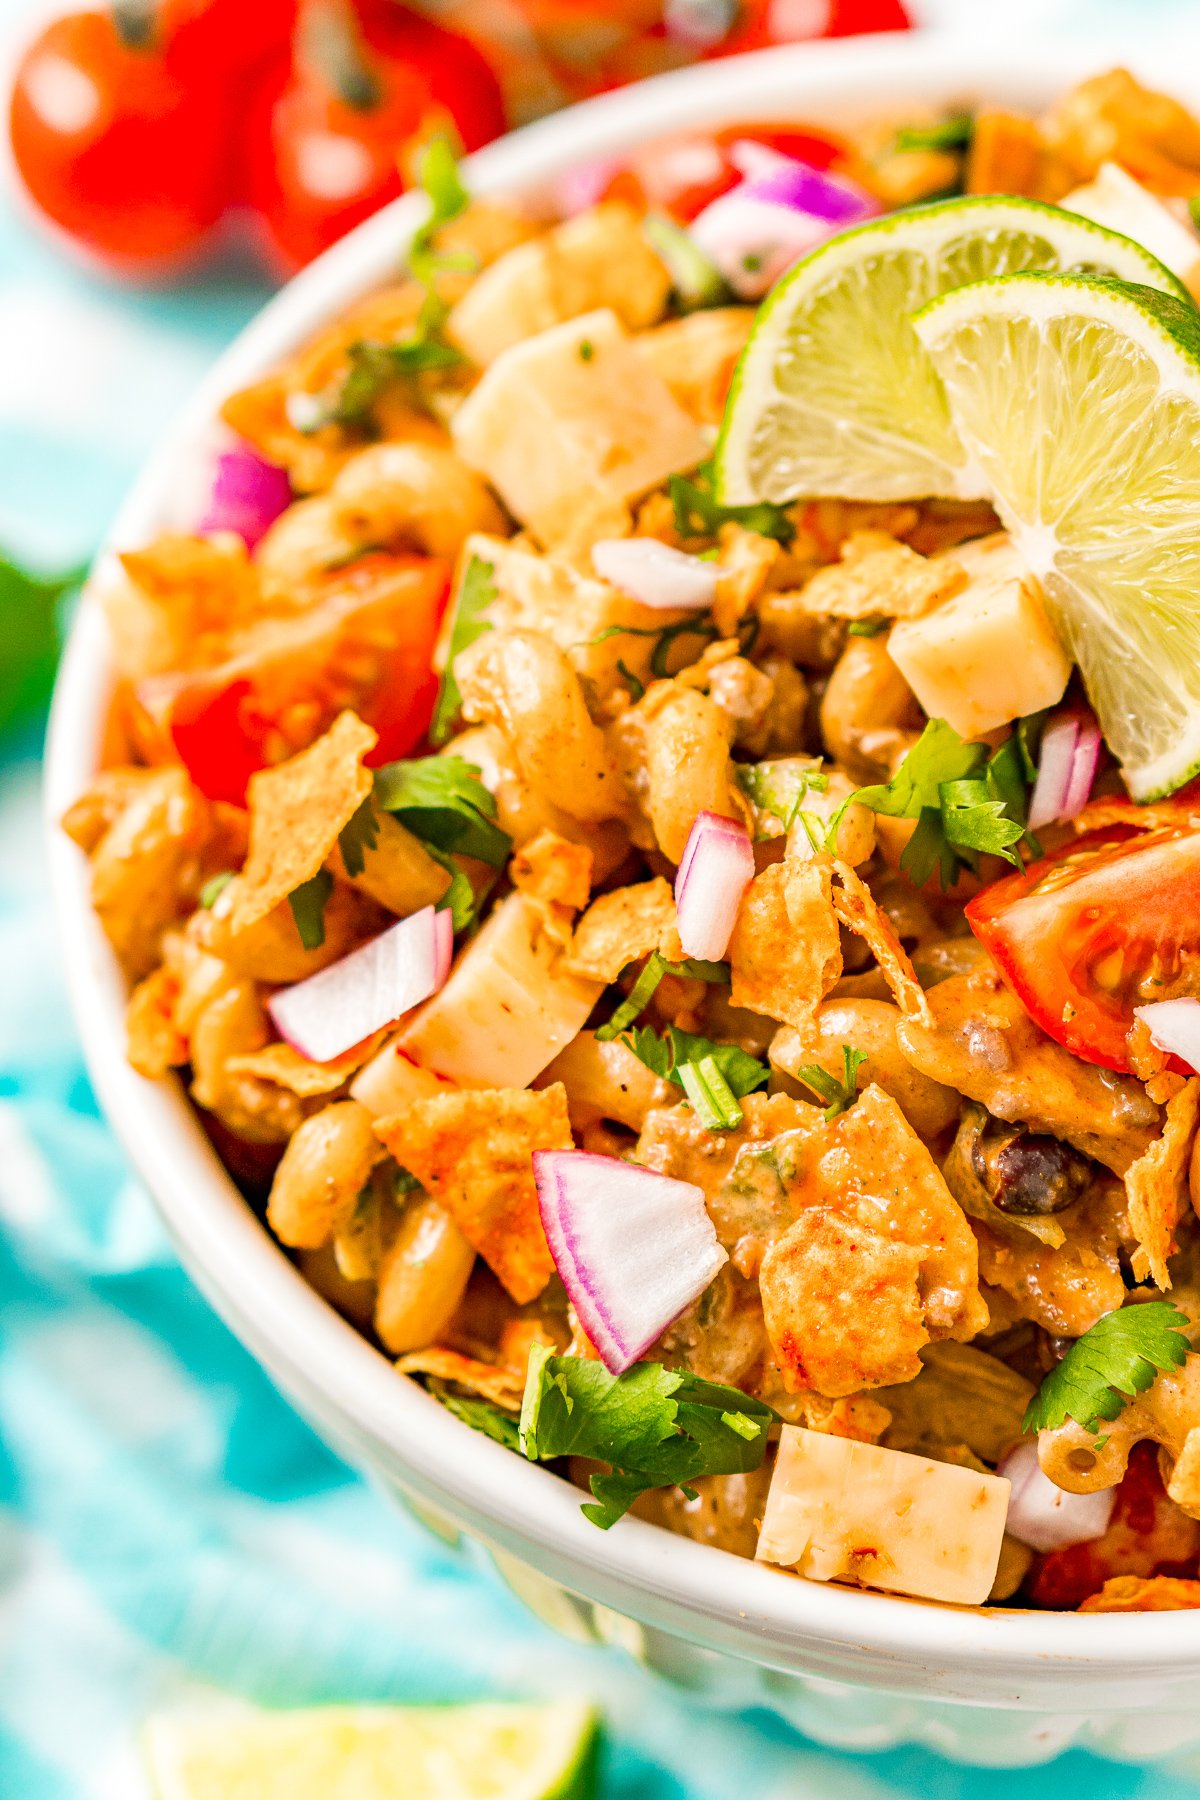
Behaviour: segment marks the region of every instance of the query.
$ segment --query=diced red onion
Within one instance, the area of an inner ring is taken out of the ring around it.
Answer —
[[[707,609],[716,599],[718,581],[725,571],[717,562],[688,554],[651,537],[635,537],[599,541],[592,546],[592,562],[597,574],[650,609]]]
[[[1002,1457],[995,1473],[1012,1483],[1006,1528],[1010,1535],[1039,1553],[1049,1553],[1102,1537],[1109,1525],[1115,1501],[1114,1487],[1080,1495],[1062,1490],[1041,1471],[1035,1442],[1026,1440]]]
[[[621,1373],[642,1356],[690,1303],[707,1287],[727,1259],[705,1206],[702,1188],[610,1157],[575,1151],[534,1151],[533,1164],[542,1224],[554,1262],[583,1328],[611,1373]]]
[[[1067,821],[1077,816],[1088,800],[1095,778],[1101,745],[1101,733],[1091,713],[1064,711],[1053,716],[1046,724],[1041,740],[1038,775],[1030,799],[1028,818],[1029,830],[1036,831],[1049,824]]]
[[[273,522],[291,503],[293,497],[289,477],[284,469],[265,460],[246,444],[218,455],[209,505],[197,528],[200,533],[230,531],[241,536],[249,549],[253,549]]]
[[[784,153],[765,143],[752,139],[737,139],[730,145],[728,155],[731,163],[744,178],[752,179],[771,172],[793,160]]]
[[[1194,1072],[1200,1072],[1200,999],[1182,997],[1148,1004],[1134,1008],[1135,1017],[1144,1022],[1156,1047],[1177,1057]]]
[[[678,933],[685,957],[717,961],[725,957],[743,895],[756,874],[753,849],[748,831],[741,822],[709,812],[700,813],[694,822],[678,869],[675,887]]]
[[[873,197],[846,179],[815,170],[793,158],[783,157],[747,140],[733,147],[744,169],[751,171],[738,187],[718,197],[698,215],[689,228],[692,239],[720,271],[734,291],[744,298],[758,298],[797,260],[841,230],[877,215],[881,209]]]
[[[453,943],[453,927],[450,912],[429,906],[390,927],[359,949],[307,979],[277,992],[268,1002],[268,1011],[281,1036],[305,1057],[318,1062],[328,1062],[403,1015],[442,987],[449,973]]]

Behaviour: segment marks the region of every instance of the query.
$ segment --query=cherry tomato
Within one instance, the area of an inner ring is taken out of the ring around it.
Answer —
[[[361,24],[343,0],[311,0],[302,10],[296,56],[267,79],[249,114],[249,195],[264,225],[269,246],[285,271],[303,265],[403,190],[399,153],[418,136],[448,122],[469,149],[502,128],[499,90],[480,54],[465,41],[395,7],[399,21],[368,19]]]
[[[1086,1061],[1119,1071],[1129,1068],[1126,1041],[1135,1006],[1168,997],[1200,932],[1200,831],[1170,828],[1140,832],[1120,824],[1082,836],[1048,857],[985,888],[966,905],[967,920],[1035,1021],[1055,1040]]]
[[[173,264],[196,247],[220,216],[228,195],[228,100],[219,84],[200,75],[186,80],[169,66],[153,32],[118,23],[118,12],[90,11],[55,19],[32,44],[19,64],[9,113],[14,158],[26,187],[41,210],[88,249],[125,268],[157,269]]]
[[[1183,1514],[1167,1497],[1158,1473],[1156,1448],[1146,1441],[1135,1446],[1130,1456],[1127,1471],[1118,1488],[1113,1515],[1102,1538],[1036,1557],[1022,1590],[1035,1604],[1057,1610],[1073,1610],[1102,1587],[1105,1581],[1119,1575],[1149,1576],[1163,1574],[1187,1578],[1195,1576],[1200,1548],[1200,1525]]]
[[[158,19],[166,60],[184,76],[214,75],[226,81],[286,52],[296,20],[297,0],[197,0],[160,0]]]
[[[146,746],[156,757],[176,755],[208,798],[243,804],[250,774],[311,744],[347,706],[375,729],[380,739],[369,761],[376,765],[405,755],[426,733],[439,685],[430,663],[449,584],[445,567],[435,561],[373,554],[327,578],[323,594],[307,611],[285,620],[269,620],[249,629],[231,657],[213,668],[145,679],[135,689]]]
[[[784,43],[908,29],[912,23],[901,0],[755,0],[743,22],[720,46],[721,53],[737,52]]]

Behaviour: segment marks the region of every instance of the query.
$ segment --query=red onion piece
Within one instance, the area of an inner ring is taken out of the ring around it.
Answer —
[[[737,144],[731,153],[749,173],[738,187],[718,197],[693,220],[689,233],[739,296],[756,299],[802,256],[846,227],[878,215],[880,208],[874,198],[847,180],[814,169],[796,160],[747,142]]]
[[[1177,1057],[1193,1072],[1200,1072],[1200,1000],[1192,998],[1176,998],[1134,1008],[1135,1017],[1144,1022],[1156,1047]]]
[[[725,571],[715,562],[691,555],[646,536],[598,541],[592,548],[592,562],[597,574],[650,609],[705,609],[714,604],[718,582]]]
[[[1053,716],[1045,726],[1041,742],[1038,774],[1030,800],[1028,819],[1029,830],[1036,831],[1049,824],[1065,822],[1077,816],[1088,800],[1095,778],[1102,741],[1099,728],[1092,714],[1075,711],[1063,711]]]
[[[1003,1456],[995,1472],[1012,1483],[1006,1529],[1011,1536],[1038,1552],[1049,1553],[1102,1537],[1109,1525],[1116,1497],[1115,1487],[1081,1495],[1062,1490],[1041,1471],[1035,1442],[1025,1441]]]
[[[755,874],[754,853],[749,833],[741,822],[709,812],[701,812],[694,822],[678,869],[675,887],[677,927],[684,956],[717,961],[725,957],[741,901]]]
[[[218,455],[209,505],[197,528],[199,532],[231,531],[241,536],[249,549],[253,549],[273,522],[291,503],[293,495],[289,478],[285,470],[265,460],[246,444]]]
[[[281,1036],[306,1058],[327,1063],[410,1010],[442,987],[449,971],[453,930],[449,914],[429,906],[390,927],[359,949],[307,979],[277,992],[268,1002],[268,1011]]]
[[[589,210],[603,200],[612,182],[622,171],[623,166],[615,157],[587,162],[569,170],[558,179],[555,188],[557,207],[566,218]]]
[[[578,1151],[535,1151],[533,1161],[542,1224],[556,1266],[582,1326],[609,1371],[619,1375],[647,1351],[667,1327],[706,1288],[727,1259],[708,1214],[701,1188],[616,1159]]]

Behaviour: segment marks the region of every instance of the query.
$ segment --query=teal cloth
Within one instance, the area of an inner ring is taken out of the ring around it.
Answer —
[[[0,747],[0,1790],[6,1800],[137,1800],[144,1792],[134,1738],[150,1710],[215,1694],[286,1706],[337,1700],[413,1702],[586,1693],[603,1705],[610,1723],[605,1795],[724,1800],[736,1793],[815,1800],[1002,1800],[1013,1776],[965,1771],[921,1750],[846,1757],[814,1747],[762,1713],[729,1718],[700,1708],[647,1677],[618,1652],[569,1645],[535,1622],[493,1577],[459,1559],[382,1500],[311,1435],[182,1274],[153,1211],[100,1118],[79,1059],[48,917],[38,806],[38,746],[35,733]],[[78,271],[11,215],[0,224],[0,544],[49,566],[69,566],[92,547],[136,465],[201,369],[264,298],[253,277],[231,274],[184,292],[137,297]],[[1135,1772],[1080,1753],[1017,1777],[1028,1800],[1087,1793],[1091,1800],[1183,1800],[1200,1792],[1186,1771]],[[0,0],[0,30],[31,10],[28,0]]]

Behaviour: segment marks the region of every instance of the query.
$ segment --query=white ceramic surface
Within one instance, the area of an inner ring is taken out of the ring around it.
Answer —
[[[84,860],[53,823],[88,782],[97,755],[111,676],[100,610],[85,600],[65,658],[54,702],[46,768],[53,880],[63,959],[90,1071],[108,1116],[160,1208],[185,1265],[218,1310],[322,1435],[436,1526],[480,1546],[532,1606],[563,1629],[616,1642],[718,1706],[768,1705],[824,1742],[869,1749],[914,1740],[972,1762],[1036,1763],[1074,1741],[1135,1759],[1200,1742],[1200,1626],[1194,1613],[1107,1617],[957,1610],[800,1581],[629,1520],[603,1535],[580,1516],[578,1491],[470,1431],[404,1378],[309,1288],[249,1210],[213,1155],[176,1082],[146,1083],[124,1061],[122,979],[90,909]],[[898,95],[949,105],[985,100],[1037,106],[1107,60],[1094,48],[982,45],[910,37],[817,44],[704,66],[601,99],[533,127],[475,156],[468,173],[477,192],[516,189],[671,129],[752,117],[842,120]],[[211,450],[216,406],[364,291],[391,275],[419,204],[401,200],[359,229],[284,290],[226,353],[142,475],[114,525],[110,545],[125,548],[194,517],[197,482]],[[1143,68],[1163,85],[1200,87],[1194,70]]]

